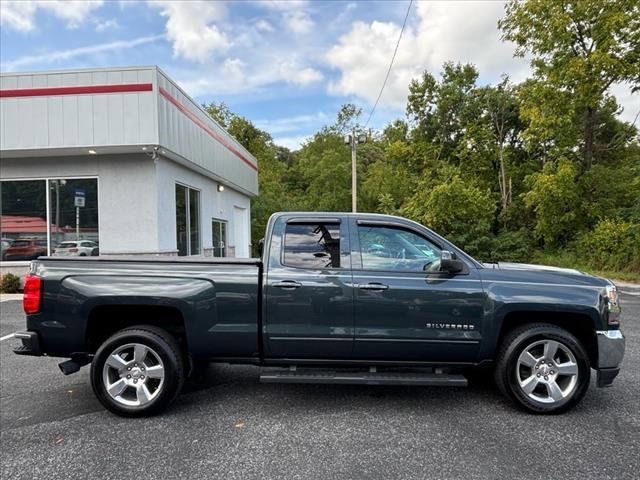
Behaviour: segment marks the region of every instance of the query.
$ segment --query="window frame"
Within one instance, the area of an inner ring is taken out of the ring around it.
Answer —
[[[228,241],[229,231],[228,233],[229,221],[216,217],[212,217],[211,220],[212,245],[212,256],[215,258],[228,258],[227,255],[229,246]],[[225,246],[222,249],[224,254],[222,257],[216,257],[215,253],[216,249],[221,248],[216,246],[213,241],[213,231],[214,229],[213,224],[218,223],[221,230],[224,223],[224,228],[225,238],[222,240]]]
[[[176,250],[178,250],[178,255],[179,257],[177,222],[178,207],[175,196],[177,186],[182,186],[185,190],[185,208],[186,220],[185,224],[186,228],[185,232],[186,244],[186,257],[197,255],[202,255],[203,250],[202,233],[202,225],[201,221],[202,215],[202,190],[191,186],[185,183],[178,181],[174,181],[174,212],[176,240]],[[198,200],[198,209],[196,223],[198,226],[198,239],[199,253],[195,254],[191,253],[191,215],[190,194],[191,190],[197,192]]]
[[[440,249],[441,251],[446,249],[446,245],[437,242],[428,236],[409,227],[402,225],[384,222],[376,222],[356,221],[355,235],[357,239],[357,249],[359,260],[359,268],[355,267],[352,269],[356,270],[370,272],[401,273],[413,274],[418,273],[428,275],[438,274],[440,275],[444,272],[431,272],[423,270],[405,270],[382,268],[365,268],[362,253],[362,245],[360,239],[360,227],[364,228],[368,227],[373,228],[384,228],[404,231],[415,235],[425,240]]]
[[[47,255],[52,256],[51,237],[51,213],[50,184],[51,181],[68,180],[96,180],[96,193],[98,201],[98,224],[99,226],[100,210],[99,202],[100,198],[100,177],[96,175],[69,175],[67,176],[44,176],[28,177],[6,178],[0,179],[0,183],[7,182],[30,181],[45,181],[45,202],[46,214],[45,218],[47,227],[46,230],[46,241]],[[98,225],[98,244],[100,241],[100,229]],[[29,263],[29,261],[19,260],[11,263],[23,262]],[[0,215],[2,215],[2,211],[0,209]],[[1,258],[0,262],[4,262]]]
[[[351,251],[352,263],[352,270],[355,272],[375,272],[399,275],[405,274],[408,275],[436,276],[441,277],[449,274],[446,272],[435,272],[420,270],[403,270],[381,269],[365,269],[363,266],[361,245],[359,235],[359,227],[370,227],[393,228],[407,231],[425,239],[442,250],[449,250],[453,252],[456,250],[435,235],[431,235],[412,226],[385,220],[381,220],[361,218],[354,218],[352,232],[352,247]],[[466,266],[464,273],[468,273],[469,268],[467,260],[459,257]]]
[[[285,222],[282,234],[280,253],[280,265],[283,267],[306,271],[313,270],[345,271],[350,269],[351,262],[347,262],[347,266],[343,265],[343,258],[345,254],[344,242],[349,240],[345,235],[345,224],[338,218],[325,218],[321,219],[315,218],[306,218],[300,217],[290,219]],[[325,267],[311,268],[292,265],[285,262],[285,256],[287,227],[290,225],[311,225],[314,224],[334,224],[338,226],[339,238],[339,249],[340,267]]]

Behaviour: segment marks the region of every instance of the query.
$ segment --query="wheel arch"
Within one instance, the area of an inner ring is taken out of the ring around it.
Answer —
[[[116,305],[104,304],[95,306],[89,311],[85,336],[85,343],[90,353],[94,353],[105,340],[115,333],[125,328],[141,325],[150,325],[163,329],[173,336],[184,351],[188,351],[188,341],[183,313],[176,306],[158,305],[122,304]]]
[[[554,325],[567,331],[576,337],[584,347],[588,354],[589,360],[592,365],[596,364],[598,355],[597,342],[593,320],[587,313],[581,312],[572,312],[528,310],[515,310],[508,313],[503,317],[498,334],[496,347],[499,348],[507,334],[517,327],[531,323],[546,323]]]

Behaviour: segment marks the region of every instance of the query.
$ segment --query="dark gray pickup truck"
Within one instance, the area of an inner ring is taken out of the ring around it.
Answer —
[[[572,270],[513,264],[482,264],[429,229],[403,218],[370,214],[318,213],[279,213],[272,216],[266,231],[263,260],[205,259],[41,258],[33,263],[25,285],[24,305],[27,316],[27,331],[17,334],[23,345],[14,351],[23,355],[45,355],[69,358],[59,365],[66,375],[91,362],[91,385],[102,404],[111,411],[124,416],[148,415],[163,410],[178,394],[186,377],[209,362],[259,365],[261,382],[338,383],[465,386],[470,370],[493,371],[499,390],[525,409],[538,413],[562,412],[579,402],[590,384],[590,368],[596,369],[598,386],[609,386],[619,371],[624,349],[617,292],[612,282]]]

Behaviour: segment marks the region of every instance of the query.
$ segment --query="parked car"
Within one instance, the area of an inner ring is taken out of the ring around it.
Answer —
[[[97,256],[99,252],[98,244],[96,242],[85,240],[79,241],[66,241],[62,242],[54,249],[53,256]]]
[[[6,261],[34,260],[41,256],[47,256],[47,241],[43,239],[16,239],[4,252],[2,255],[2,259]]]
[[[13,240],[8,238],[2,238],[0,241],[0,258],[3,258],[4,252],[13,244]]]
[[[59,365],[65,375],[91,362],[90,382],[98,399],[108,410],[128,417],[160,412],[178,395],[186,376],[208,362],[260,365],[261,382],[396,385],[464,386],[469,369],[492,370],[499,389],[522,408],[535,413],[557,413],[575,406],[588,390],[592,368],[596,370],[598,387],[610,386],[619,371],[625,349],[616,287],[611,281],[572,270],[528,265],[480,263],[436,233],[414,222],[394,216],[367,214],[321,213],[279,213],[269,219],[262,259],[68,258],[46,258],[33,263],[25,284],[24,307],[27,314],[27,331],[15,334],[23,343],[15,352],[24,355],[45,355],[70,358]]]

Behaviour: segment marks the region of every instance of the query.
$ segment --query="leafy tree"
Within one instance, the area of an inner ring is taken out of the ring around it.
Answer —
[[[583,166],[588,169],[598,155],[597,144],[599,125],[598,112],[607,98],[606,92],[614,84],[625,81],[640,85],[640,3],[636,0],[578,0],[568,1],[546,0],[510,0],[506,8],[506,16],[499,23],[504,39],[512,41],[517,45],[516,56],[531,55],[535,81],[523,99],[526,106],[524,110],[533,130],[548,131],[540,137],[546,142],[553,140],[552,134],[557,128],[551,129],[547,122],[555,117],[566,126],[576,117],[582,127]],[[534,114],[540,108],[546,115]]]
[[[435,160],[450,158],[453,151],[464,134],[464,126],[473,116],[477,116],[479,112],[472,109],[472,97],[470,93],[475,87],[475,83],[478,77],[478,72],[474,66],[469,64],[464,65],[448,62],[443,66],[442,80],[438,81],[433,75],[425,71],[420,80],[412,80],[410,84],[407,108],[407,115],[415,126],[412,132],[414,140],[426,142],[435,147]]]
[[[582,226],[583,218],[581,214],[581,193],[577,187],[576,181],[578,170],[575,164],[566,159],[561,159],[557,165],[550,162],[546,164],[542,172],[533,174],[526,178],[525,183],[529,189],[524,195],[525,204],[535,212],[537,222],[534,230],[544,241],[547,246],[557,247],[567,243]]]
[[[456,174],[448,182],[442,183],[431,189],[424,181],[418,185],[416,192],[407,203],[403,209],[403,214],[433,229],[472,254],[487,258],[491,248],[491,225],[495,209],[495,204],[489,193],[465,182]]]

